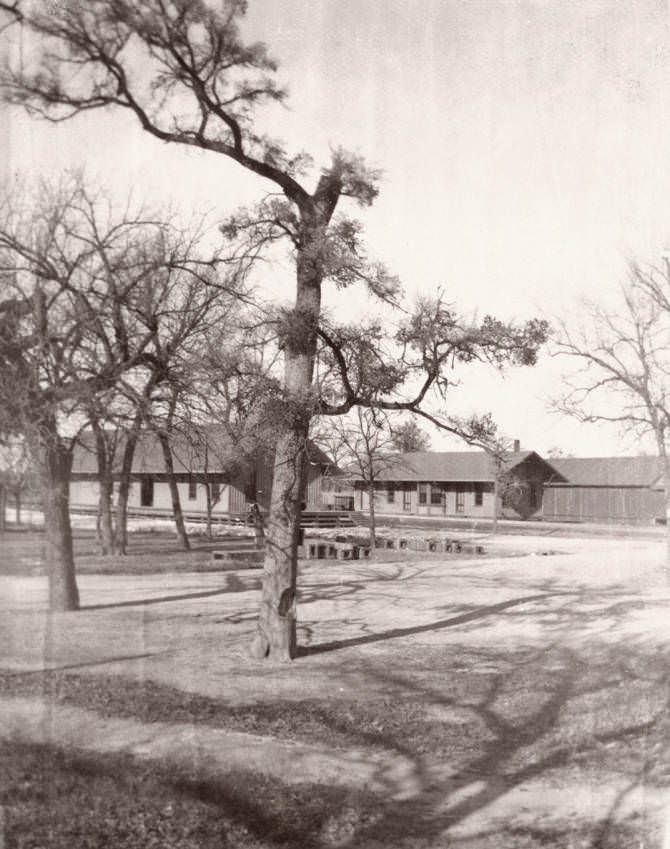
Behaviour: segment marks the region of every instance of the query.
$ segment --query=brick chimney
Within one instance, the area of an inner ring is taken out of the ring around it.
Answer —
[[[520,452],[520,441],[519,439],[515,439],[513,443],[513,449],[514,453],[516,453]]]

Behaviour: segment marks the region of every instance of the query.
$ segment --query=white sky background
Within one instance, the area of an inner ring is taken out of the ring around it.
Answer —
[[[462,311],[521,319],[540,314],[578,317],[578,298],[608,299],[624,277],[628,257],[657,263],[670,238],[670,15],[666,0],[504,2],[500,0],[250,0],[246,34],[267,41],[290,90],[289,107],[274,114],[270,132],[325,163],[329,145],[351,148],[384,171],[381,194],[373,209],[359,213],[367,229],[369,252],[399,274],[409,296],[441,287]],[[165,145],[141,132],[135,120],[118,112],[94,113],[59,126],[45,124],[6,110],[2,142],[12,171],[50,174],[76,164],[123,196],[129,186],[152,201],[171,201],[187,215],[208,210],[222,217],[240,203],[251,203],[272,187],[219,156]],[[610,428],[581,425],[546,411],[546,395],[560,391],[563,363],[544,358],[536,368],[511,371],[506,376],[462,373],[464,385],[453,397],[456,412],[491,410],[505,433],[541,453],[556,445],[582,456],[635,453],[638,447]],[[344,318],[369,308],[365,295],[351,292],[325,300]],[[284,271],[265,269],[281,298],[290,296],[291,279]],[[460,447],[434,434],[434,448]]]

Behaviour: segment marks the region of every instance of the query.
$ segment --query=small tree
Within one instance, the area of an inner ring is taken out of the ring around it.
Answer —
[[[326,421],[323,431],[318,438],[338,460],[351,474],[351,481],[359,480],[368,493],[368,508],[370,531],[370,550],[373,557],[376,546],[376,506],[375,501],[380,475],[389,468],[398,468],[399,459],[395,450],[395,441],[389,426],[388,419],[384,414],[368,408],[356,407],[350,416],[335,417]]]
[[[592,423],[612,423],[619,426],[623,432],[640,438],[653,437],[662,466],[668,528],[668,562],[670,566],[670,277],[655,267],[631,264],[627,282],[620,288],[618,309],[611,311],[592,303],[585,303],[582,310],[587,322],[575,331],[562,322],[557,342],[557,353],[577,363],[577,370],[565,381],[570,388],[553,403],[557,410],[575,417],[578,421]]]

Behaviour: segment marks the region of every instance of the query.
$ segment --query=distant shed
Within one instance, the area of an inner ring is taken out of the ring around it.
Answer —
[[[555,458],[550,462],[566,481],[550,479],[544,484],[543,515],[545,519],[557,521],[585,521],[627,523],[652,523],[665,516],[664,496],[662,479],[663,471],[661,458],[655,457],[610,457],[606,458]]]

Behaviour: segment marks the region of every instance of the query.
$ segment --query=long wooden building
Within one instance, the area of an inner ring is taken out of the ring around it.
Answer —
[[[263,509],[268,509],[271,491],[274,457],[270,452],[260,453],[253,458],[237,455],[221,428],[209,426],[199,434],[199,439],[175,437],[171,444],[175,476],[183,510],[196,514],[205,513],[207,506],[207,488],[211,497],[213,515],[245,513],[251,503],[256,502]],[[156,435],[149,431],[143,431],[136,446],[132,468],[128,508],[150,512],[172,511],[172,504],[162,451]],[[75,448],[70,489],[70,502],[73,509],[97,507],[99,497],[97,462],[90,433],[85,435]],[[335,468],[329,457],[314,444],[310,442],[307,473],[306,506],[308,510],[321,510],[323,477],[332,474]],[[114,457],[114,470],[117,481],[121,460],[122,439]]]
[[[652,523],[665,518],[662,460],[657,457],[609,457],[605,458],[563,458],[550,460],[561,477],[545,481],[543,515],[546,520],[563,521],[634,523]]]
[[[560,473],[535,451],[519,451],[508,453],[502,466],[498,466],[489,454],[482,451],[450,452],[411,452],[387,459],[376,474],[375,508],[380,513],[471,518],[492,518],[498,501],[497,515],[513,518],[538,517],[542,515],[544,484],[549,479],[562,479]],[[364,511],[369,510],[369,494],[367,485],[360,476],[353,476],[353,499],[355,508]]]

